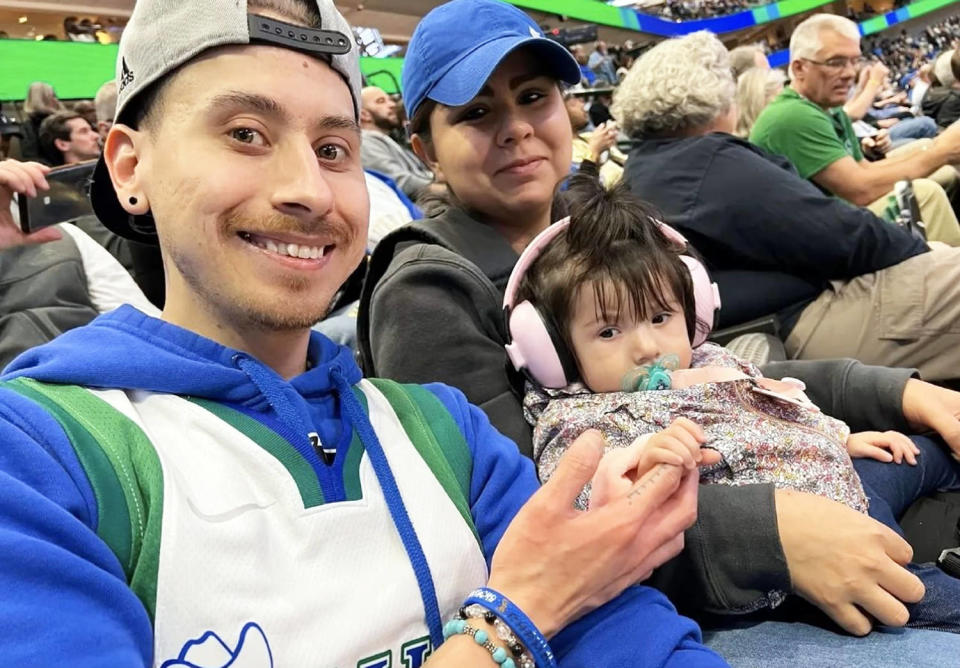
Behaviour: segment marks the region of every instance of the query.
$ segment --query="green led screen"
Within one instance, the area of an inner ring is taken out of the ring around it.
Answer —
[[[118,47],[114,45],[104,45],[61,41],[0,40],[0,101],[24,100],[29,84],[34,81],[44,81],[52,84],[60,99],[92,98],[101,84],[114,77],[114,69]],[[361,58],[361,68],[372,84],[377,85],[390,93],[398,92],[402,59]]]

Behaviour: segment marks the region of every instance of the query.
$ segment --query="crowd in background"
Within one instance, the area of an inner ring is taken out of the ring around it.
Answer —
[[[665,0],[663,4],[646,6],[639,9],[644,12],[655,15],[668,20],[681,21],[722,16],[745,10],[755,5],[766,3],[748,0]]]

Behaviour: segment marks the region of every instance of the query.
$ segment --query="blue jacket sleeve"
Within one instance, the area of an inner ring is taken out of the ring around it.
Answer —
[[[151,666],[152,657],[152,626],[144,607],[128,587],[122,568],[112,551],[96,534],[97,509],[95,496],[72,447],[58,423],[38,405],[8,390],[0,390],[0,593],[0,654],[8,664],[24,667],[74,666],[86,668],[114,666]]]
[[[562,668],[586,668],[596,666],[630,666],[634,668],[709,668],[728,667],[727,662],[701,643],[700,629],[693,621],[680,615],[660,591],[645,586],[636,586],[628,589],[614,600],[586,615],[564,629],[551,640],[551,645]]]
[[[592,666],[632,666],[636,668],[708,668],[728,666],[720,657],[701,644],[700,630],[693,621],[680,616],[662,593],[649,587],[637,586],[629,589],[612,601],[571,624],[550,641],[561,668],[576,668]],[[503,533],[520,508],[539,486],[531,460],[520,454],[516,446],[492,427],[483,411],[469,404],[459,391],[441,384],[427,386],[444,404],[456,420],[467,441],[473,460],[470,501],[472,515],[482,541],[488,565]]]

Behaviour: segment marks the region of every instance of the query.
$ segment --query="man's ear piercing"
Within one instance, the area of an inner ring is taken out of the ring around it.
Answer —
[[[131,206],[132,205],[136,205],[138,202],[138,198],[134,196],[130,196],[128,200]]]

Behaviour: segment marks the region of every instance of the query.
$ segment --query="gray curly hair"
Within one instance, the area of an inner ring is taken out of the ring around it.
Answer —
[[[703,126],[730,110],[736,90],[727,50],[715,35],[706,31],[699,31],[680,38],[665,40],[644,54],[632,67],[615,94],[612,111],[626,133],[631,136],[674,135],[686,130]]]

